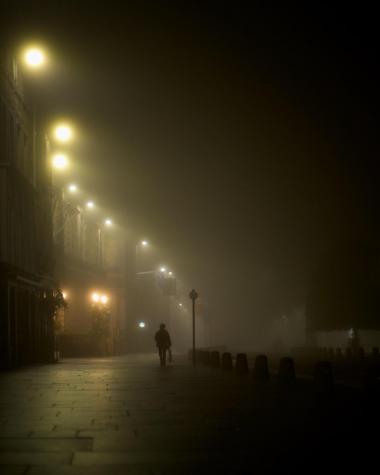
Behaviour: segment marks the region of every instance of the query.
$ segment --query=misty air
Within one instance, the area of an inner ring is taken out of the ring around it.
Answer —
[[[127,2],[45,2],[1,2],[0,11],[0,473],[25,475],[126,474],[169,475],[182,474],[325,473],[376,468],[380,381],[380,272],[378,96],[378,28],[375,8],[370,5],[269,5],[257,2],[131,0]]]

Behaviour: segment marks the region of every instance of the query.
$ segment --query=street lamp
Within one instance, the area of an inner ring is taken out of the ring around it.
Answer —
[[[104,223],[107,227],[111,227],[113,224],[112,220],[110,219],[106,219]]]
[[[100,302],[105,305],[107,304],[109,299],[107,295],[101,295],[100,298]]]
[[[33,46],[34,47],[29,47],[25,49],[23,56],[24,62],[29,68],[34,69],[38,69],[43,66],[46,61],[46,56],[44,52],[41,48]]]
[[[54,155],[52,161],[53,167],[58,170],[63,170],[67,168],[69,163],[66,155],[61,153],[58,153]]]
[[[147,247],[149,245],[148,241],[144,240],[142,242],[141,240],[141,244],[143,247]]]
[[[166,272],[166,268],[165,267],[161,267],[160,270],[161,273],[165,273]]]
[[[98,303],[100,300],[100,296],[97,292],[93,292],[91,296],[91,299],[94,303]]]
[[[138,326],[142,329],[146,327],[146,326],[145,322],[141,321],[142,322],[139,322]]]
[[[68,187],[68,191],[71,193],[76,193],[78,190],[77,185],[73,184],[70,184]]]
[[[87,209],[92,209],[96,206],[95,205],[93,201],[88,201],[86,204]]]
[[[69,125],[65,124],[60,124],[55,127],[54,132],[54,136],[57,141],[62,142],[64,143],[69,141],[72,139],[73,133],[72,129]]]

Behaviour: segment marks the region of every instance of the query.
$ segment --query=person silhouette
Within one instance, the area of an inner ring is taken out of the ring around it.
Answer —
[[[171,344],[171,339],[169,334],[165,327],[165,324],[161,323],[160,325],[160,329],[156,332],[155,337],[155,341],[158,348],[160,363],[161,366],[166,366],[166,353],[169,349],[170,352]]]

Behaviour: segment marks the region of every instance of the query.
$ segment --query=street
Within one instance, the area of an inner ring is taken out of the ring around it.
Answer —
[[[273,382],[266,386],[254,385],[251,375],[241,376],[209,368],[192,368],[184,357],[176,357],[173,366],[159,368],[157,355],[137,355],[97,359],[68,359],[52,365],[24,368],[0,375],[0,474],[9,474],[129,474],[252,473],[255,467],[274,472],[287,467],[304,472],[306,461],[313,461],[308,470],[319,467],[345,467],[356,462],[350,444],[359,449],[355,437],[361,430],[355,415],[364,409],[354,394],[339,393],[339,405],[317,401],[307,383],[281,392]],[[356,449],[359,463],[369,462],[368,452],[364,461]]]

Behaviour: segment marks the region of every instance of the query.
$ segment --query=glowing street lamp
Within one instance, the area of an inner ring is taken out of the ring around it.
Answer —
[[[72,129],[69,125],[65,124],[60,124],[55,127],[54,132],[54,136],[57,141],[62,142],[67,142],[71,140],[73,135],[73,133]]]
[[[93,201],[89,201],[86,203],[86,207],[89,209],[93,209],[95,206],[94,202]]]
[[[141,244],[143,247],[147,247],[149,245],[148,241],[144,240],[142,242],[141,240]]]
[[[67,168],[68,166],[68,159],[66,155],[64,154],[58,153],[54,155],[52,161],[53,167],[58,170],[63,170]]]
[[[166,268],[165,267],[161,267],[160,270],[160,272],[165,273],[166,272]]]
[[[96,292],[94,292],[93,294],[92,292],[91,299],[94,303],[98,303],[100,300],[100,295]]]
[[[107,304],[109,299],[107,295],[101,295],[100,298],[100,302],[105,305],[106,304]]]
[[[106,219],[104,223],[107,227],[111,227],[113,224],[112,220],[110,219]]]
[[[142,322],[139,322],[138,326],[143,329],[143,328],[147,327],[146,326],[145,322],[141,321]]]
[[[25,50],[23,57],[25,64],[29,67],[33,69],[37,69],[41,67],[42,67],[46,60],[46,57],[44,52],[41,48],[37,47],[30,47]]]
[[[71,193],[76,193],[78,190],[77,185],[73,184],[70,184],[68,187],[68,191]]]
[[[182,303],[177,304],[180,305],[178,306],[182,308],[183,306],[183,304]]]
[[[168,274],[169,276],[173,276],[173,272],[171,271],[169,271]]]

